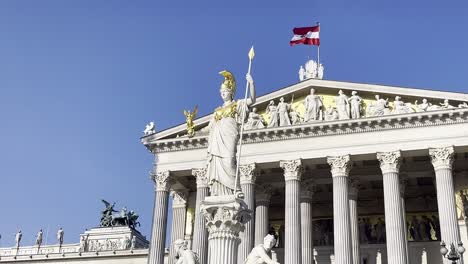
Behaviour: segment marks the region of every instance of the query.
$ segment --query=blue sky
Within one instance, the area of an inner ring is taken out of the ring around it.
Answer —
[[[298,66],[317,53],[315,47],[307,46],[288,47],[292,27],[313,25],[317,21],[321,21],[321,59],[325,66],[325,79],[425,88],[450,91],[468,92],[467,55],[468,37],[466,33],[468,6],[467,2],[433,1],[317,1],[251,2],[201,1],[90,1],[6,0],[0,2],[0,189],[1,212],[0,229],[2,247],[13,245],[14,234],[20,227],[24,232],[24,244],[32,244],[38,229],[50,230],[48,242],[52,243],[58,226],[65,228],[65,242],[78,242],[78,234],[98,224],[102,198],[137,211],[141,216],[141,232],[149,237],[152,217],[153,187],[148,175],[152,165],[152,155],[138,142],[145,124],[154,119],[158,130],[184,122],[183,110],[199,105],[201,115],[207,114],[220,103],[218,88],[222,78],[216,73],[227,68],[242,80],[247,68],[247,53],[251,45],[255,44],[256,56],[253,66],[253,75],[259,95],[296,83]]]

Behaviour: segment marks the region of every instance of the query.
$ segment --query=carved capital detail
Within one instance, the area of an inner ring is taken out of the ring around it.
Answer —
[[[171,193],[170,193],[173,198],[173,200],[172,207],[175,208],[186,207],[188,196],[188,191],[186,190],[171,190]]]
[[[395,151],[391,152],[378,152],[376,155],[380,163],[380,167],[382,171],[383,174],[388,173],[398,173],[401,165],[401,152],[399,151]]]
[[[244,165],[240,165],[239,168],[240,180],[240,184],[254,184],[256,180],[258,173],[256,169],[256,163],[252,163],[250,164]]]
[[[156,184],[155,189],[157,191],[164,191],[168,192],[169,191],[171,186],[174,182],[170,174],[170,171],[163,171],[159,172],[151,172],[151,178],[155,183]]]
[[[429,153],[431,160],[433,166],[436,171],[442,169],[452,169],[452,165],[454,160],[454,150],[453,146],[448,146],[450,147],[435,148],[431,148],[429,149]]]
[[[196,179],[197,188],[203,188],[208,187],[208,183],[207,168],[195,168],[197,169],[192,169],[192,174]]]
[[[343,176],[347,177],[349,174],[351,168],[350,155],[343,155],[345,156],[327,157],[327,161],[331,168],[331,171],[332,177],[338,177]]]
[[[303,171],[302,162],[301,158],[296,160],[282,161],[280,161],[280,167],[283,168],[284,172],[285,181],[296,180],[301,180],[301,176]]]
[[[300,194],[301,200],[305,200],[310,201],[312,200],[312,197],[315,192],[316,185],[314,180],[307,180],[301,183],[301,190]]]
[[[273,191],[273,186],[269,184],[260,184],[262,185],[257,185],[255,189],[255,198],[257,203],[265,202],[263,203],[269,203],[274,190]]]

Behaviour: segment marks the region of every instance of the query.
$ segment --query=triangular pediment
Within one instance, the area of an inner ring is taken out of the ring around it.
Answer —
[[[257,108],[257,113],[262,117],[264,125],[268,126],[270,122],[270,115],[267,110],[269,102],[273,100],[276,106],[282,96],[285,102],[291,105],[291,109],[297,113],[299,117],[303,119],[305,114],[306,108],[304,104],[305,99],[310,93],[312,87],[323,103],[323,115],[320,120],[315,122],[322,122],[333,121],[331,114],[336,110],[336,99],[340,90],[349,98],[351,95],[352,91],[356,91],[358,96],[362,98],[360,118],[374,117],[373,106],[377,101],[375,97],[378,94],[382,100],[389,100],[384,115],[407,114],[404,112],[396,111],[394,102],[397,95],[404,104],[408,113],[423,111],[431,111],[442,110],[450,108],[459,108],[468,107],[468,94],[411,88],[380,85],[334,81],[325,80],[309,79],[264,95],[257,97],[256,103],[252,107]],[[183,137],[187,137],[187,125],[184,123],[177,126],[143,137],[142,140],[144,144],[160,140]],[[196,130],[195,137],[200,136],[206,136],[207,132],[206,128],[211,118],[211,114],[194,120],[195,130]],[[426,106],[417,106],[422,104],[424,99],[427,101]],[[444,100],[448,100],[449,105],[443,105]],[[327,109],[329,110],[327,119],[325,113]]]

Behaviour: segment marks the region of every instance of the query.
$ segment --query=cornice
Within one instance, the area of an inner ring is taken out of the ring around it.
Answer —
[[[331,136],[335,135],[363,133],[421,127],[426,127],[464,123],[468,123],[468,109],[454,109],[396,115],[389,115],[377,117],[370,117],[357,119],[330,121],[325,121],[280,127],[244,131],[243,144],[250,144],[274,141],[280,141],[303,138]],[[153,153],[158,153],[180,151],[206,148],[208,143],[208,135],[202,135],[191,138],[184,137],[151,141],[142,140],[143,144]]]

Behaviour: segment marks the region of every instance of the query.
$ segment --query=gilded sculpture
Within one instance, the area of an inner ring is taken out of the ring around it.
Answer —
[[[198,106],[195,106],[194,110],[192,112],[184,110],[184,114],[186,118],[186,122],[187,132],[188,137],[193,137],[195,134],[195,130],[194,119],[195,119],[198,112]]]

